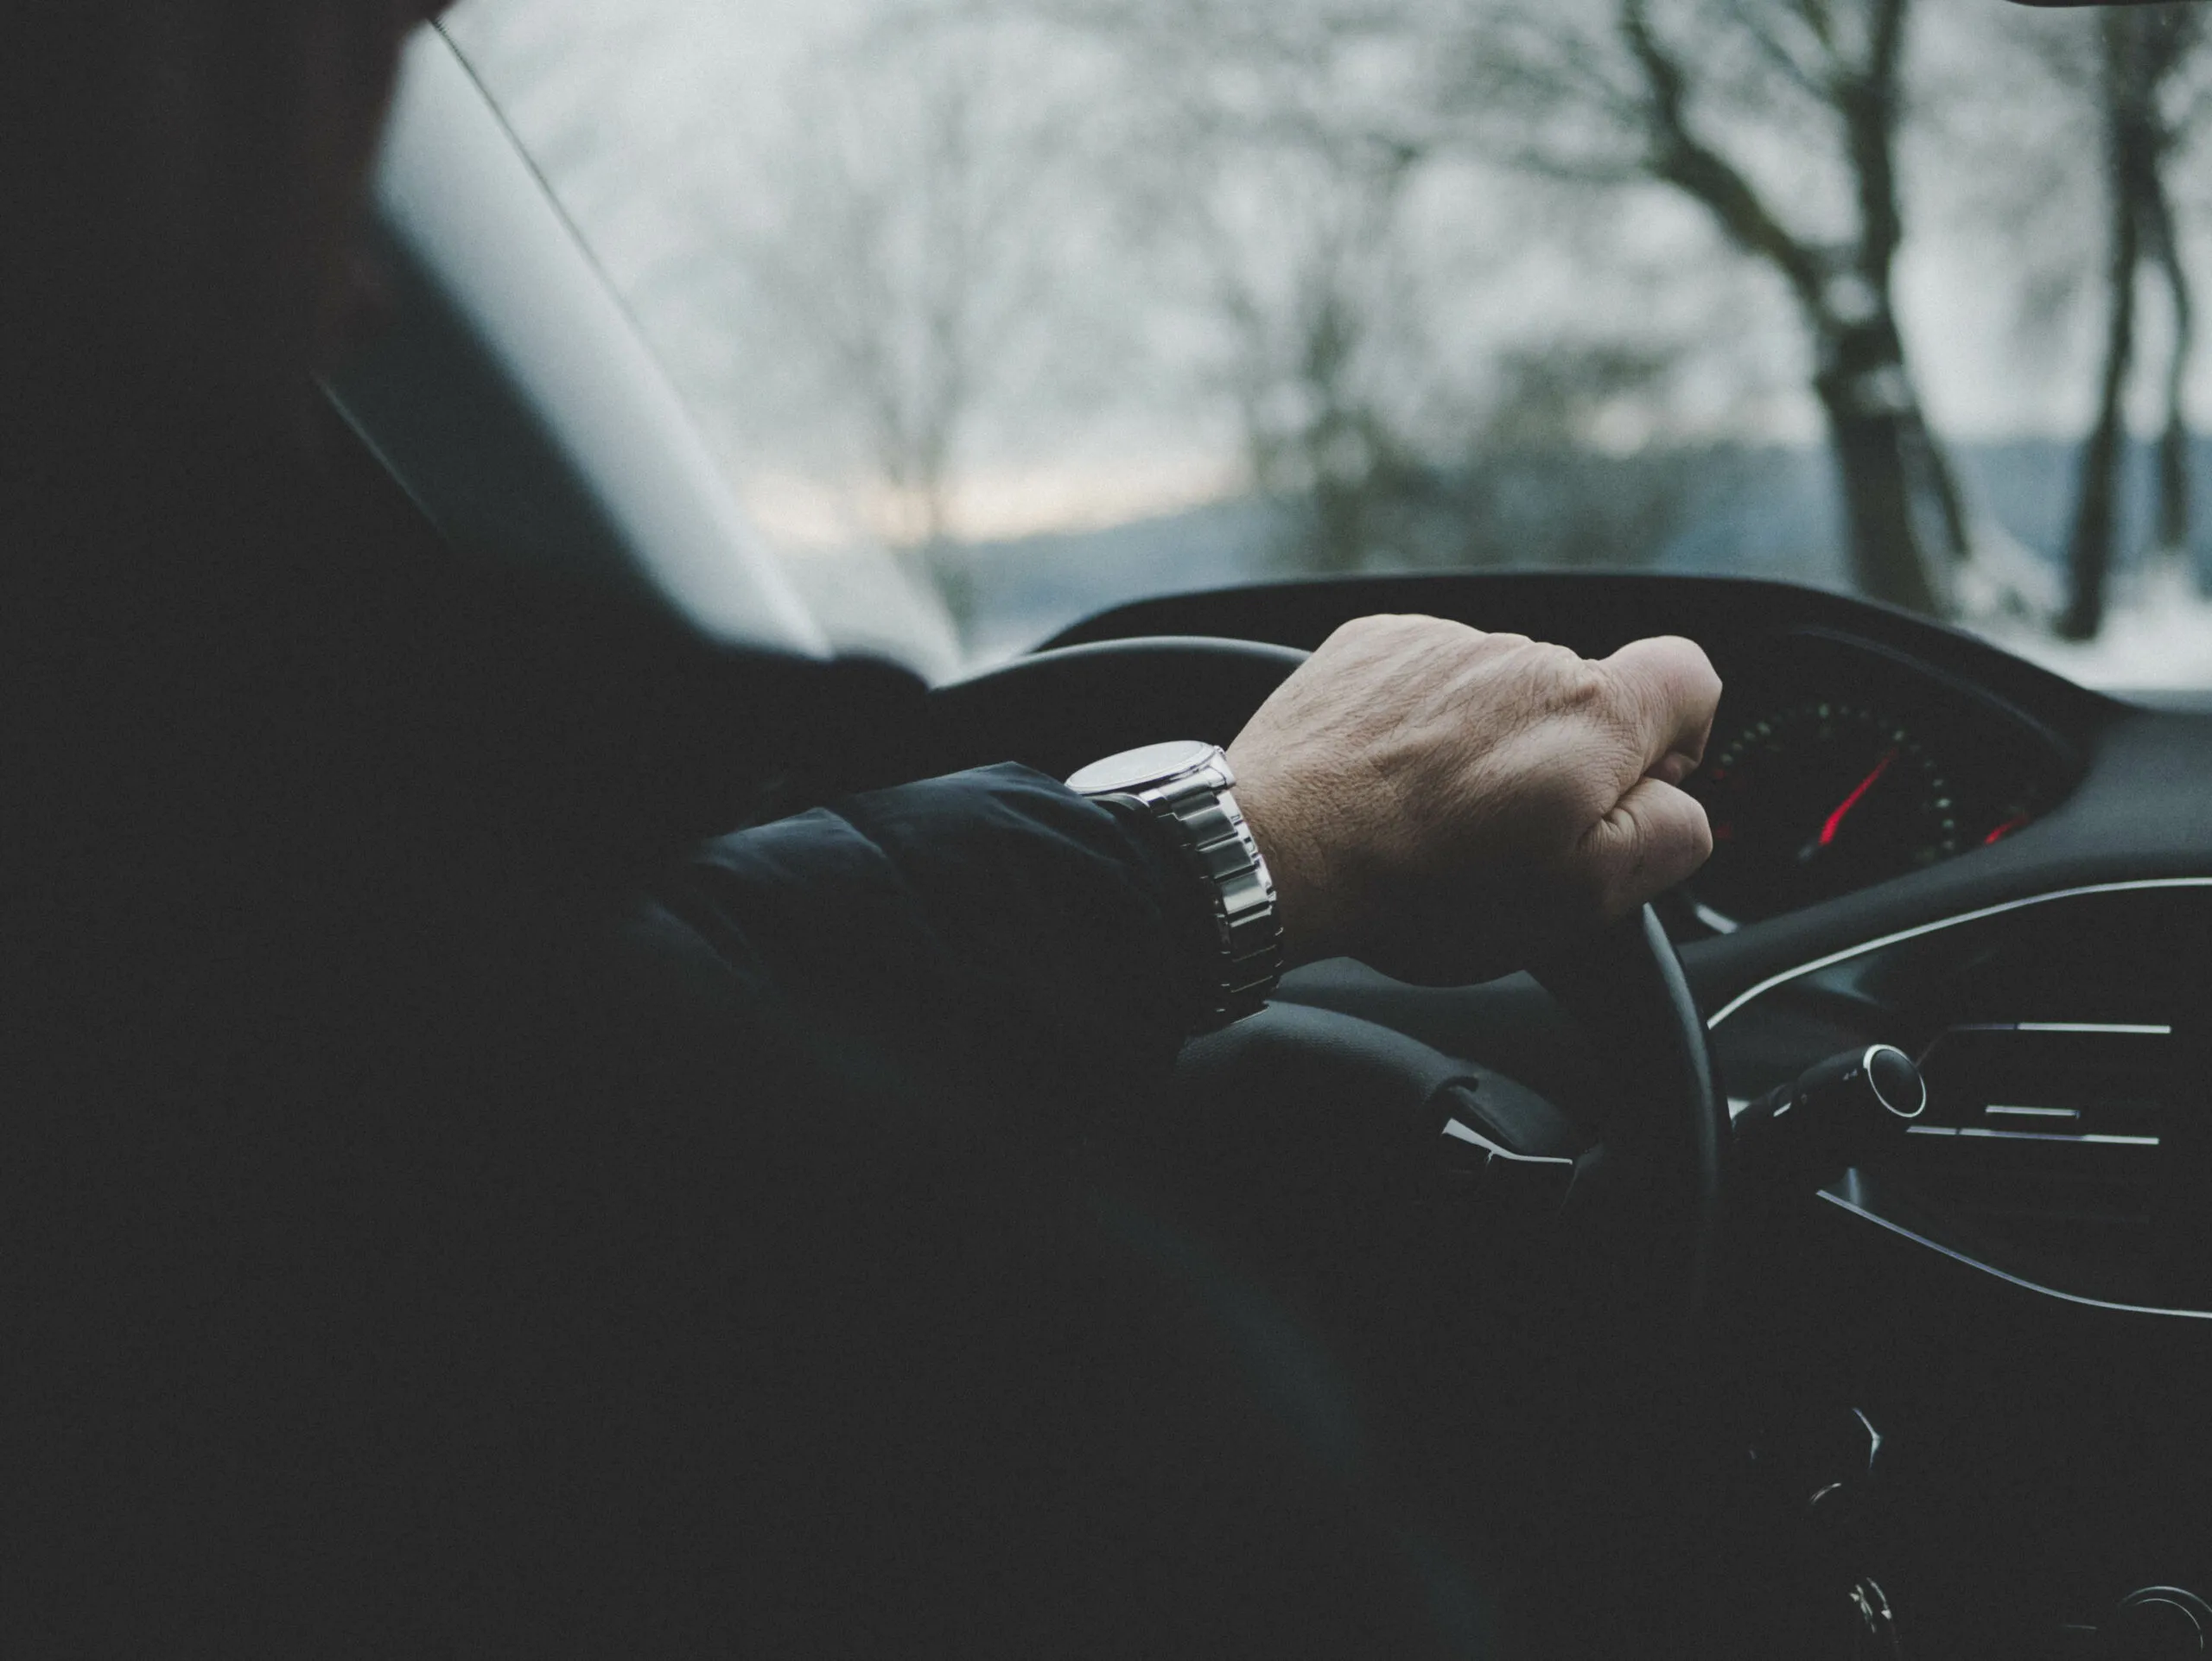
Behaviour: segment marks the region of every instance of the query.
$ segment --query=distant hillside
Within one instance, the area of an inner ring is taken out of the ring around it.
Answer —
[[[997,658],[1034,644],[1088,614],[1135,598],[1297,574],[1297,519],[1281,504],[1250,497],[1108,528],[965,545],[941,556],[962,576],[973,603],[968,644],[978,657]],[[1847,588],[1839,506],[1827,451],[1808,449],[1722,449],[1680,458],[1682,505],[1675,522],[1657,541],[1601,550],[1596,562],[1577,544],[1577,562],[1763,576]],[[2052,440],[1957,446],[1951,452],[1973,510],[2054,564],[2062,558],[2073,493],[2075,447]],[[1567,471],[1553,458],[1496,465],[1485,480],[1488,503],[1508,499],[1513,516],[1463,563],[1557,563],[1544,516],[1582,521],[1609,484],[1648,492],[1649,460],[1582,456]],[[2151,449],[2145,444],[2131,454],[2120,545],[2139,550],[2148,535],[2152,508]],[[2192,552],[2200,572],[2212,572],[2212,439],[2198,443],[2191,460],[2202,506]]]

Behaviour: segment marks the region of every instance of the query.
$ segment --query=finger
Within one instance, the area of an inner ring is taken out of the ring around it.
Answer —
[[[1642,755],[1638,773],[1673,785],[1686,780],[1700,763],[1709,736],[1722,684],[1701,647],[1681,637],[1657,637],[1634,641],[1602,662],[1621,693]]]
[[[1713,844],[1704,807],[1687,793],[1660,780],[1646,778],[1632,786],[1611,811],[1585,834],[1575,854],[1605,917],[1619,917],[1689,876],[1709,857]]]

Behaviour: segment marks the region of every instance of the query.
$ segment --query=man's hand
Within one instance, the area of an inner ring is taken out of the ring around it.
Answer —
[[[1403,980],[1468,983],[1526,965],[1688,876],[1712,851],[1702,806],[1677,788],[1700,761],[1721,687],[1702,650],[1681,638],[1642,640],[1598,662],[1561,648],[1424,616],[1371,616],[1342,627],[1261,708],[1230,748],[1238,799],[1275,879],[1289,962],[1350,954]]]

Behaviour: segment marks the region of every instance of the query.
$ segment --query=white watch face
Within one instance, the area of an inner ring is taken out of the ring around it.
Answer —
[[[1154,744],[1122,752],[1085,766],[1065,780],[1070,788],[1080,793],[1096,794],[1136,789],[1190,772],[1217,754],[1218,747],[1204,741],[1185,740]]]

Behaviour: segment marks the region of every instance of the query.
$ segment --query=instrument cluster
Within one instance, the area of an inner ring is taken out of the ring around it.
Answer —
[[[1702,766],[1686,787],[1705,805],[1715,838],[1713,856],[1681,896],[1698,923],[1716,932],[1828,900],[1997,843],[2024,828],[2065,795],[2080,769],[2065,742],[2024,712],[1929,665],[1850,637],[1808,630],[1783,636],[1726,666],[1727,686]]]

